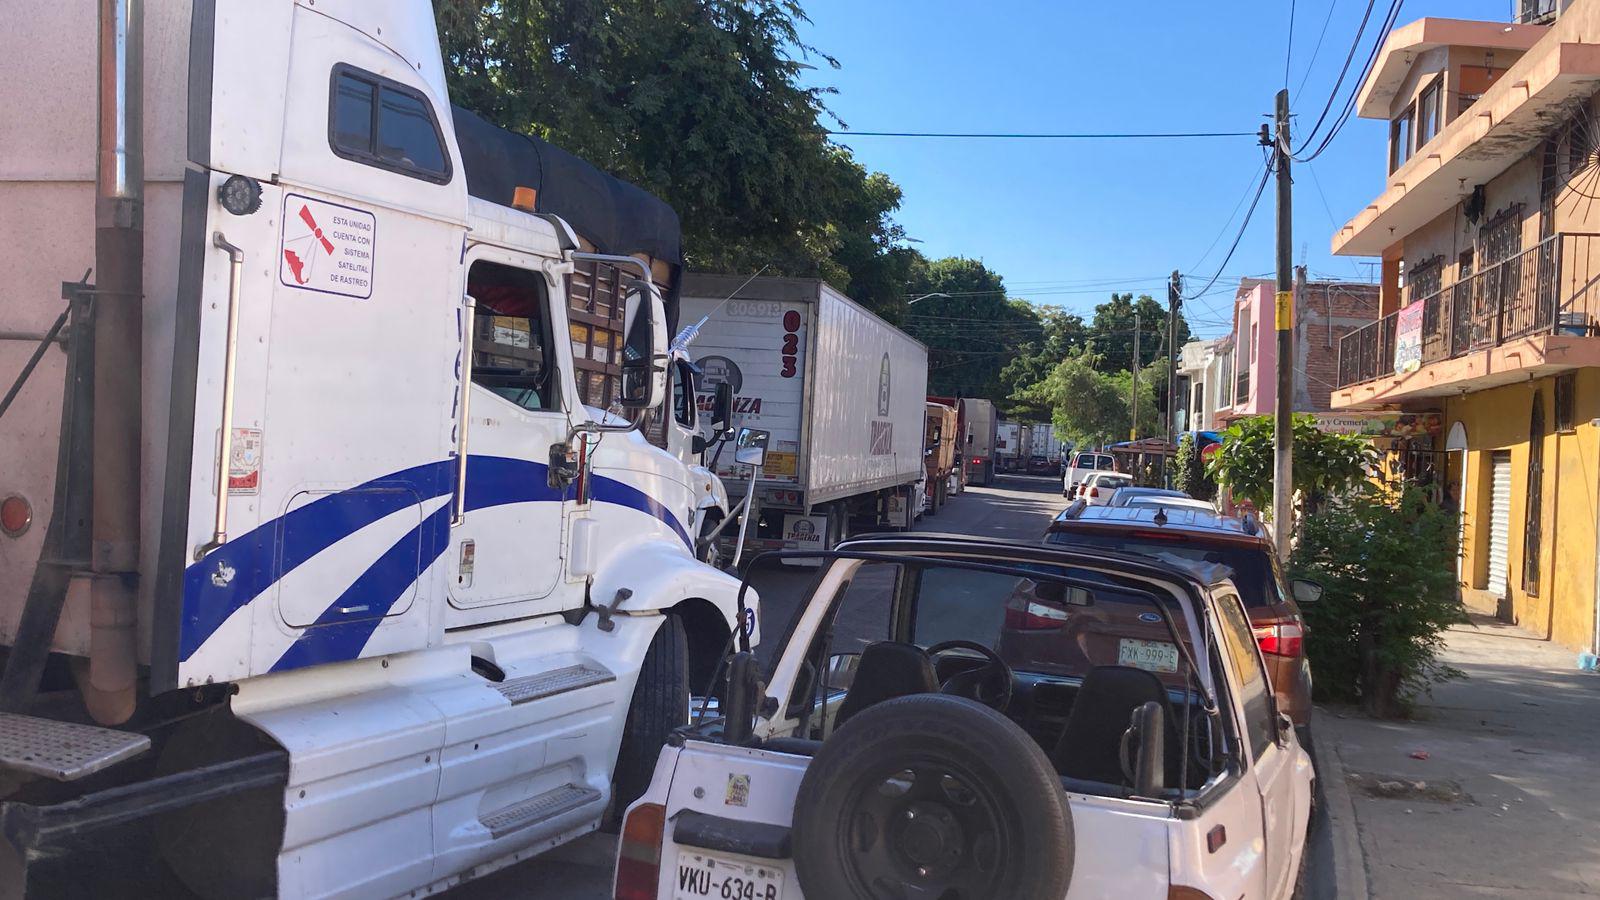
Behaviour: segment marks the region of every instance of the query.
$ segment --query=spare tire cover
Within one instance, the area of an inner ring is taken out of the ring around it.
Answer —
[[[1003,714],[964,697],[921,693],[882,702],[860,712],[823,743],[801,781],[793,816],[793,853],[799,881],[805,896],[816,898],[868,898],[914,896],[957,898],[1003,897],[1015,900],[1061,900],[1069,886],[1075,854],[1070,808],[1058,776],[1036,741]]]

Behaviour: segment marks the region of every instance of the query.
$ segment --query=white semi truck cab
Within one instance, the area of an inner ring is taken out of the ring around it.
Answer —
[[[735,580],[695,559],[703,522],[727,515],[725,493],[704,465],[688,364],[668,355],[682,264],[676,215],[664,203],[538,140],[503,131],[450,104],[430,3],[341,0],[102,0],[97,4],[30,5],[0,36],[0,230],[8,282],[0,314],[0,389],[22,375],[0,409],[0,653],[0,881],[30,896],[108,896],[183,888],[202,896],[413,896],[445,888],[590,832],[644,789],[667,732],[687,720],[690,692],[704,694],[737,627],[756,640],[753,603],[739,604]]]

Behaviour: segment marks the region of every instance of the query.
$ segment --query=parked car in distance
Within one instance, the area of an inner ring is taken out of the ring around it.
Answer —
[[[1278,705],[1302,729],[1310,724],[1312,673],[1303,649],[1306,626],[1298,603],[1313,602],[1321,595],[1321,587],[1309,581],[1287,581],[1272,544],[1253,517],[1243,518],[1223,515],[1210,510],[1163,506],[1098,507],[1076,502],[1049,524],[1044,539],[1047,544],[1135,553],[1166,560],[1225,565],[1234,572],[1232,578],[1245,605],[1253,633],[1267,663]]]
[[[1113,493],[1120,488],[1133,485],[1133,478],[1131,474],[1109,471],[1099,471],[1089,475],[1080,486],[1081,499],[1094,506],[1106,506],[1110,501]]]
[[[1136,497],[1188,498],[1188,495],[1181,491],[1165,488],[1134,486],[1118,488],[1107,505],[1115,507],[1128,505]]]
[[[620,837],[613,895],[620,900],[738,897],[783,900],[879,897],[1163,900],[1197,898],[1288,900],[1297,890],[1313,792],[1313,763],[1275,704],[1237,589],[1224,568],[1081,547],[950,535],[903,534],[865,537],[813,555],[823,567],[763,674],[749,651],[731,655],[721,717],[682,728],[660,755],[651,785],[627,810]]]
[[[1110,453],[1081,451],[1074,454],[1063,474],[1063,496],[1070,498],[1074,496],[1079,485],[1088,475],[1098,471],[1115,471],[1115,459]]]
[[[1216,506],[1210,501],[1201,500],[1186,496],[1138,496],[1130,498],[1123,506],[1136,507],[1178,509],[1191,509],[1209,512],[1217,512]],[[1128,489],[1124,488],[1117,491],[1118,495]]]

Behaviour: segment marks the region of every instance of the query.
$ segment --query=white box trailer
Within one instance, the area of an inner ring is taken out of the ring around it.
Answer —
[[[0,373],[2,390],[36,358],[0,425],[0,878],[3,896],[173,896],[185,887],[201,897],[416,896],[436,892],[587,833],[645,786],[669,730],[687,721],[691,683],[701,693],[735,631],[753,643],[757,617],[737,600],[738,581],[696,560],[696,542],[716,480],[701,463],[695,404],[664,401],[692,372],[667,350],[675,297],[652,288],[658,263],[675,279],[682,260],[676,214],[663,202],[535,139],[503,131],[450,104],[431,4],[417,0],[111,0],[10,6],[0,36]],[[621,362],[580,379],[578,327],[623,333]],[[614,290],[573,307],[571,282],[595,265]],[[661,415],[662,447],[636,426]],[[595,375],[617,411],[595,408]]]
[[[1029,433],[1028,453],[1024,468],[1031,474],[1043,474],[1057,476],[1061,475],[1063,442],[1055,433],[1053,425],[1046,423],[1026,426]]]
[[[758,514],[746,543],[756,549],[829,549],[852,528],[908,528],[915,513],[915,486],[924,477],[923,440],[928,358],[926,347],[819,279],[688,274],[682,289],[682,321],[688,325],[705,320],[689,347],[702,368],[701,397],[704,405],[718,383],[731,382],[735,395],[734,425],[766,429],[771,435],[765,465],[756,483]],[[748,478],[725,453],[715,467],[732,496],[743,497]]]
[[[1016,422],[1001,420],[997,425],[994,455],[996,460],[996,470],[1000,472],[1016,471],[1022,440],[1022,427]]]
[[[985,399],[963,398],[961,402],[966,431],[962,451],[968,484],[985,485],[993,482],[996,469],[995,450],[999,422],[996,408],[993,402]]]

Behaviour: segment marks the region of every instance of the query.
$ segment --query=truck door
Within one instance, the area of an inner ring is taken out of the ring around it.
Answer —
[[[188,173],[185,186],[167,481],[151,667],[156,688],[233,679],[328,661],[419,648],[439,639],[427,605],[443,595],[441,556],[448,536],[451,434],[467,189],[448,123],[442,76],[402,55],[437,51],[401,34],[375,38],[388,12],[366,9],[366,23],[339,18],[354,9],[294,4],[197,4],[192,37]]]
[[[465,506],[462,522],[452,530],[447,573],[451,606],[480,613],[451,617],[455,624],[551,611],[520,605],[514,610],[501,609],[508,604],[526,604],[550,596],[562,570],[563,493],[550,487],[547,478],[548,448],[565,439],[568,425],[550,288],[536,261],[511,252],[479,245],[468,252],[467,294],[474,300],[465,346],[471,353]]]

